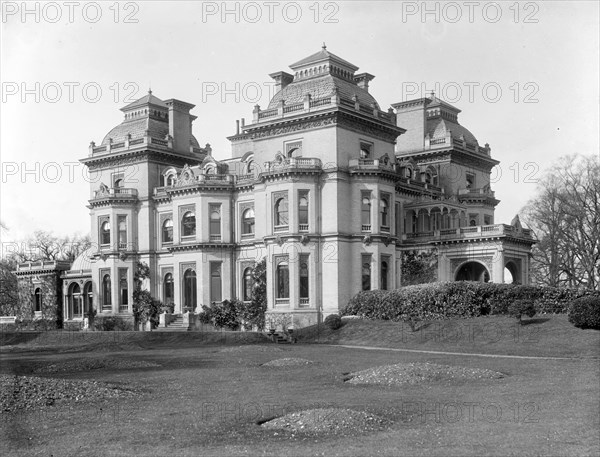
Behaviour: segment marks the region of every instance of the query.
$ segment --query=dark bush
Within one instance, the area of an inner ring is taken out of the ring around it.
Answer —
[[[327,316],[324,321],[324,324],[333,330],[336,330],[342,327],[342,322],[341,317],[337,314],[334,314]]]
[[[459,281],[455,282],[436,283],[408,286],[390,291],[377,290],[360,292],[353,297],[342,311],[340,315],[356,315],[364,318],[401,321],[443,319],[457,317],[467,318],[490,314],[508,315],[511,304],[518,300],[529,300],[538,314],[567,312],[569,303],[582,295],[600,296],[600,292],[592,291],[580,291],[573,289],[560,289],[548,287]]]
[[[93,329],[99,331],[132,331],[134,328],[132,319],[123,319],[119,317],[115,316],[96,316],[93,323]]]
[[[600,329],[600,297],[594,296],[587,296],[576,299],[572,302],[569,308],[568,315],[569,322],[573,323],[576,327],[584,329]]]
[[[531,318],[536,314],[536,311],[533,303],[531,300],[523,299],[515,300],[508,308],[508,314],[516,318],[522,325],[522,316],[527,316]]]
[[[17,331],[42,331],[55,330],[61,328],[60,323],[55,320],[51,319],[17,319],[15,322],[15,326]]]

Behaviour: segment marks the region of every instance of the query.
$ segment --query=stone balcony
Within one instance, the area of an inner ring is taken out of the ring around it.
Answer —
[[[320,170],[322,166],[321,160],[317,158],[305,158],[299,157],[295,158],[287,158],[277,161],[265,162],[262,172],[266,173],[282,171],[297,170]]]
[[[527,240],[534,240],[532,230],[523,228],[519,229],[510,225],[504,224],[496,224],[494,225],[474,226],[412,233],[406,233],[402,235],[402,240],[406,242],[443,241],[457,239],[476,239],[503,236],[501,237],[508,237],[519,238]]]
[[[454,147],[460,149],[470,152],[477,153],[490,157],[491,155],[491,149],[487,143],[485,147],[478,146],[477,144],[469,143],[463,138],[456,138],[452,136],[450,132],[448,132],[445,137],[437,138],[430,138],[429,136],[425,137],[424,149],[426,150],[445,149]]]
[[[49,261],[45,260],[38,260],[40,261],[27,262],[18,264],[15,272],[17,275],[22,274],[35,273],[35,272],[39,273],[43,271],[62,271],[69,270],[72,263],[68,261],[56,260]]]
[[[482,197],[488,197],[495,198],[495,192],[488,188],[478,188],[476,189],[458,189],[458,195],[459,199],[463,197],[465,198]]]
[[[116,202],[132,203],[138,201],[138,190],[134,188],[124,188],[120,187],[116,188],[110,188],[101,186],[101,188],[95,191],[93,198],[89,201],[92,205],[97,204]]]

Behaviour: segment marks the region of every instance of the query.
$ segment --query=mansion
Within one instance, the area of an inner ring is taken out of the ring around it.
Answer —
[[[238,121],[235,133],[228,138],[232,146],[231,158],[217,161],[209,144],[201,146],[192,132],[194,104],[178,100],[157,98],[152,92],[121,109],[124,119],[97,143],[90,143],[88,156],[80,161],[88,167],[92,183],[88,200],[93,247],[69,265],[59,262],[24,263],[18,267],[19,286],[31,297],[31,315],[47,318],[53,313],[65,322],[81,320],[92,306],[99,314],[132,318],[132,294],[137,262],[147,263],[152,274],[143,286],[162,302],[174,304],[175,314],[189,316],[200,311],[202,306],[228,299],[251,300],[252,270],[256,262],[266,258],[268,315],[288,314],[296,328],[313,324],[342,309],[353,295],[362,290],[400,288],[405,282],[401,270],[405,252],[427,252],[435,255],[434,281],[466,280],[504,282],[508,271],[514,282],[528,283],[532,234],[515,219],[511,225],[495,223],[494,210],[499,201],[490,187],[490,172],[499,162],[492,158],[490,145],[482,144],[458,121],[459,109],[431,95],[382,108],[368,90],[374,75],[358,72],[358,67],[323,48],[290,66],[291,73],[280,71],[270,74],[276,84],[275,94],[266,107],[254,106],[251,122]]]

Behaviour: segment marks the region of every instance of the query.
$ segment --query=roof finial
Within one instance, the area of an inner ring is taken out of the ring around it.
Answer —
[[[322,49],[322,50],[326,50],[326,46],[325,42],[323,42]]]
[[[431,90],[430,95],[432,100],[436,99],[435,98],[435,94],[434,90]]]
[[[149,94],[151,95],[152,93],[151,86],[151,82],[149,82],[149,86],[148,93]]]

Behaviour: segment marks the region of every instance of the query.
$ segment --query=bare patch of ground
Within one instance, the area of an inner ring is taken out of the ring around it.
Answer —
[[[221,352],[278,352],[283,352],[284,350],[280,348],[273,345],[243,345],[239,346],[235,346],[227,347],[221,349]]]
[[[355,384],[393,385],[416,384],[430,382],[460,380],[493,379],[498,379],[505,376],[501,373],[486,369],[458,366],[449,366],[425,362],[423,363],[401,363],[397,364],[380,366],[349,374],[346,380],[348,383]]]
[[[264,428],[272,430],[277,434],[277,430],[294,434],[298,433],[309,434],[325,434],[340,435],[362,433],[384,430],[390,426],[392,422],[380,416],[363,411],[358,411],[350,409],[336,408],[317,408],[287,414],[268,421],[261,424]]]
[[[312,364],[313,362],[309,360],[301,358],[283,358],[279,359],[273,360],[263,364],[262,366],[271,367],[299,366]]]
[[[86,381],[36,377],[32,376],[0,375],[0,411],[4,413],[55,405],[73,402],[95,401],[116,398],[121,399],[135,397],[139,392],[135,390],[96,381]]]

